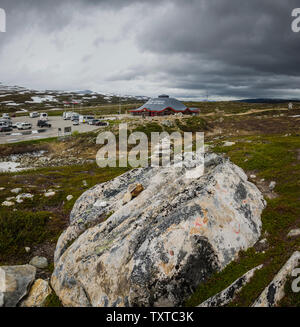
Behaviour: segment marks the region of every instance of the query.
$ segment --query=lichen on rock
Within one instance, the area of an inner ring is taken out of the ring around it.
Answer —
[[[76,202],[70,216],[70,225],[58,241],[55,253],[55,267],[51,281],[52,286],[65,306],[174,306],[181,305],[200,283],[205,281],[213,273],[222,269],[237,257],[238,252],[254,245],[260,237],[261,227],[261,213],[266,204],[261,193],[254,184],[250,183],[242,170],[228,160],[216,154],[206,154],[205,159],[205,172],[203,176],[192,179],[186,179],[187,164],[181,167],[151,167],[134,169],[108,182],[97,185],[84,193]],[[144,190],[127,203],[123,202],[124,195],[136,184],[141,184]],[[100,202],[106,205],[94,205]],[[110,212],[114,213],[106,218]]]

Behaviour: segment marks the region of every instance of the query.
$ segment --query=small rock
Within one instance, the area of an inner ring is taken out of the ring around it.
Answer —
[[[31,265],[37,268],[42,269],[47,268],[48,264],[48,262],[47,258],[43,257],[35,256],[34,259],[33,257],[29,263]]]
[[[28,253],[29,253],[31,249],[29,248],[31,247],[25,247],[25,251]]]
[[[144,189],[143,185],[141,184],[136,184],[130,191],[130,187],[129,190],[130,194],[131,192],[132,198],[133,198],[137,197]]]
[[[21,192],[22,188],[14,188],[16,189],[12,189],[11,192],[17,194]]]
[[[56,193],[53,191],[49,192],[44,193],[44,196],[47,197],[51,197],[55,195]]]
[[[16,202],[18,203],[22,203],[24,198],[25,200],[26,198],[31,199],[35,196],[29,193],[22,193],[24,194],[17,195],[16,198]]]
[[[82,183],[84,187],[87,187],[88,185],[86,180],[82,180],[84,181]]]
[[[73,199],[73,195],[69,195],[66,197],[67,201],[69,201]]]
[[[290,231],[287,236],[290,237],[295,237],[300,236],[300,229],[294,229]]]
[[[268,247],[269,246],[268,242],[266,238],[263,239],[257,242],[254,246],[254,248],[255,248],[257,252],[261,252],[265,251]]]
[[[6,206],[9,207],[14,205],[14,202],[6,201],[5,200],[2,204],[2,206]]]
[[[169,120],[164,120],[163,122],[162,120],[162,125],[169,127],[172,127],[173,125],[173,123]]]
[[[0,187],[0,191],[2,191],[6,189],[4,187]]]
[[[269,188],[270,190],[274,190],[276,186],[276,182],[275,181],[271,181],[270,185],[269,183]]]
[[[20,300],[26,296],[29,288],[35,278],[36,272],[36,268],[30,265],[22,265],[20,266],[4,266],[0,267],[0,302],[2,302],[2,306],[9,307],[16,307]]]
[[[262,179],[259,181],[263,183],[265,180],[266,179]]]
[[[256,179],[256,175],[253,174],[251,175],[250,176],[251,179]]]
[[[43,307],[46,299],[52,292],[48,282],[42,279],[37,279],[31,288],[29,293],[26,299],[21,303],[21,307]]]

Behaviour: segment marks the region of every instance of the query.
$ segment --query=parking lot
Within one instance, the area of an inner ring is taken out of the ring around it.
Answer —
[[[77,131],[81,133],[92,131],[100,127],[87,124],[81,124],[77,126],[73,126],[73,122],[69,120],[63,120],[62,116],[57,116],[49,117],[48,122],[52,125],[51,128],[42,128],[38,127],[37,124],[39,118],[31,118],[28,116],[22,116],[20,117],[12,118],[12,123],[14,124],[17,122],[28,122],[32,124],[32,130],[22,131],[15,128],[10,132],[6,132],[0,133],[0,144],[15,143],[15,142],[33,140],[58,136],[58,129],[60,128],[63,132],[65,127],[71,127],[71,132]],[[38,133],[41,128],[43,132]],[[25,132],[25,135],[21,134]]]

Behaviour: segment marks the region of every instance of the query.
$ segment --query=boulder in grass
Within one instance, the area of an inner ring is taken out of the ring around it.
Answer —
[[[204,282],[214,273],[221,270],[237,257],[239,251],[253,246],[261,235],[261,214],[266,204],[261,193],[255,185],[247,180],[246,174],[238,167],[226,159],[215,154],[207,154],[205,158],[205,172],[203,176],[195,178],[186,178],[186,173],[191,169],[188,162],[184,162],[182,167],[151,167],[134,169],[108,182],[97,185],[84,193],[76,202],[70,215],[70,225],[59,238],[55,253],[55,267],[51,280],[51,284],[64,306],[181,306],[200,283]],[[143,191],[125,205],[123,201],[124,196],[133,185],[143,185]],[[106,202],[105,206],[94,206],[97,201]]]

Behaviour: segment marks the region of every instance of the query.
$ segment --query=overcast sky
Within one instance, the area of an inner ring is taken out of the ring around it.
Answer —
[[[266,97],[285,97],[300,98],[300,33],[293,33],[291,29],[291,13],[293,8],[300,7],[299,0],[253,0],[249,1],[231,0],[83,0],[0,0],[0,8],[5,9],[7,16],[7,33],[0,33],[0,81],[8,85],[18,85],[38,89],[92,90],[100,92],[153,96],[163,92],[179,98],[205,99],[208,93],[209,99],[251,98]]]

